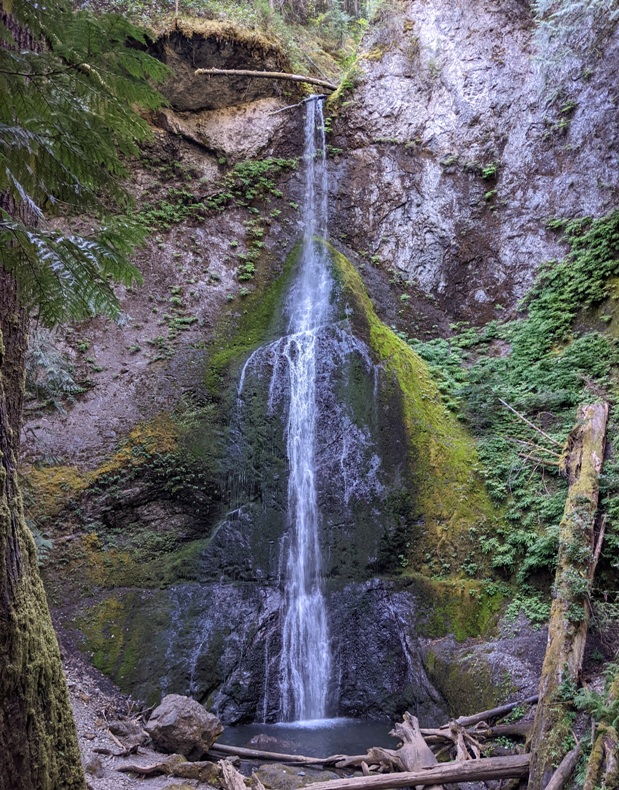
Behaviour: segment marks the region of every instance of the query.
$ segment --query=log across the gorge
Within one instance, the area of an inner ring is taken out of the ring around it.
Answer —
[[[589,593],[601,547],[603,523],[596,530],[600,475],[604,457],[609,406],[605,401],[580,406],[576,424],[568,437],[562,458],[562,469],[570,482],[559,534],[559,549],[554,594],[549,623],[549,636],[539,688],[539,700],[530,742],[531,762],[528,790],[542,790],[548,782],[556,765],[561,761],[572,734],[568,703],[561,689],[579,682],[590,615]]]
[[[322,79],[305,75],[290,74],[285,72],[265,71],[260,71],[241,69],[223,69],[211,68],[207,69],[201,68],[194,71],[195,75],[249,77],[253,78],[283,80],[310,84],[332,91],[337,90],[337,85],[329,81]]]

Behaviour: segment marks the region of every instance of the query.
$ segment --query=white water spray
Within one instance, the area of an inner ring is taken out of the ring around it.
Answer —
[[[330,319],[332,282],[325,247],[315,238],[325,236],[327,217],[327,183],[324,124],[321,99],[308,100],[305,128],[305,159],[304,232],[299,272],[288,302],[289,320],[287,336],[283,340],[282,353],[288,364],[289,382],[289,404],[286,436],[289,473],[287,496],[289,535],[285,577],[286,591],[280,671],[281,718],[286,721],[325,718],[331,662],[326,606],[322,586],[321,552],[319,541],[320,514],[317,501],[316,476],[316,430],[318,414],[317,389],[317,361],[320,330]]]

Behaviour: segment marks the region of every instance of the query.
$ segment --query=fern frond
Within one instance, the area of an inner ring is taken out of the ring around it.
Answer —
[[[112,283],[132,284],[139,281],[139,272],[126,258],[141,236],[137,225],[112,215],[132,205],[122,180],[128,175],[122,157],[138,153],[137,143],[149,137],[151,129],[135,108],[154,109],[164,101],[153,86],[167,75],[167,68],[142,50],[128,46],[128,42],[145,43],[147,34],[119,15],[96,17],[85,10],[74,12],[66,0],[48,0],[45,4],[29,0],[13,0],[9,17],[0,15],[0,170],[0,265],[14,275],[22,303],[36,312],[46,325],[99,312],[117,316],[118,306]],[[72,215],[88,213],[100,228],[92,237],[47,230],[41,220],[48,214]],[[31,34],[38,43],[30,49],[17,47],[13,33],[17,25]]]

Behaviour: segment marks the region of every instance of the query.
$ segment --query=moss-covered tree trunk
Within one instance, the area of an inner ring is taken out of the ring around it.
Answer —
[[[16,475],[16,454],[19,413],[13,401],[17,389],[22,390],[23,373],[14,367],[15,357],[7,354],[0,331],[0,790],[86,790],[75,729],[58,645],[51,621],[44,590],[38,570],[34,542],[24,519],[23,508]],[[7,309],[6,274],[0,268],[0,290],[3,310]],[[15,300],[13,317],[18,324],[21,319]],[[3,313],[3,323],[12,316]]]
[[[605,450],[608,404],[603,401],[580,407],[576,424],[568,438],[562,461],[562,467],[569,480],[568,494],[560,527],[560,542],[554,596],[550,614],[548,643],[539,688],[539,701],[530,742],[531,761],[528,790],[540,790],[546,786],[556,766],[570,747],[571,721],[563,689],[578,682],[581,669],[590,614],[588,596],[596,562],[596,519],[599,490],[599,478]]]
[[[612,790],[619,787],[619,735],[617,729],[617,721],[615,716],[619,699],[619,671],[617,671],[609,688],[606,701],[606,708],[609,715],[604,717],[598,726],[588,762],[584,786],[584,790]]]

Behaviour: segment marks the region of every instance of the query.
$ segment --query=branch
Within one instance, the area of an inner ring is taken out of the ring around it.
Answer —
[[[300,82],[318,86],[333,91],[337,90],[337,85],[322,79],[306,76],[282,72],[226,69],[212,69],[198,69],[194,72],[196,76],[200,75],[217,76],[234,76],[286,80],[296,82]]]
[[[311,99],[305,98],[299,102],[291,105],[286,106],[277,110],[267,113],[267,116],[271,116],[279,114],[285,111],[299,107],[305,104]],[[327,95],[320,95],[312,98],[312,100],[315,98],[325,98]]]
[[[555,452],[541,445],[536,444],[532,442],[519,439],[512,437],[506,437],[508,441],[524,446],[529,447],[540,450],[555,457],[558,459],[562,458],[561,454]]]
[[[506,715],[517,707],[528,704],[534,704],[538,702],[538,694],[516,702],[509,703],[499,707],[468,716],[462,716],[456,719],[456,723],[463,726],[470,726],[491,718],[495,718]]]
[[[517,411],[514,408],[501,398],[499,398],[499,402],[512,412],[523,421],[537,432],[543,436],[552,443],[560,447],[564,446],[559,441],[554,439],[543,431],[537,426]]]

